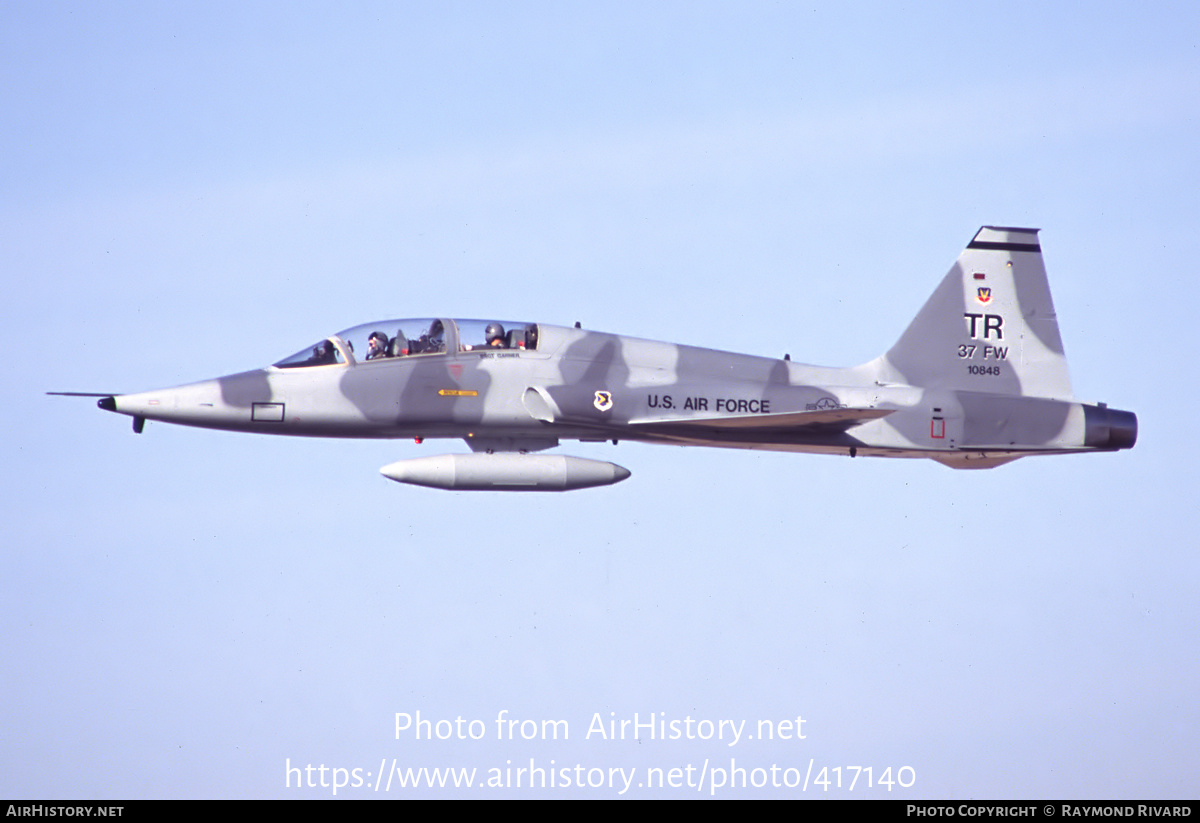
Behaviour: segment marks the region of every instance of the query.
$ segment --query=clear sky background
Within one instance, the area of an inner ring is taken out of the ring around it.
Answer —
[[[476,783],[507,767],[604,769],[604,788],[340,790],[337,797],[613,797],[607,769],[638,769],[629,797],[691,797],[700,770],[746,768],[829,777],[828,797],[1195,798],[1200,707],[1195,336],[1200,226],[1200,6],[1190,2],[1004,3],[92,3],[10,2],[0,6],[0,257],[9,355],[3,368],[0,539],[0,797],[331,797],[332,788],[287,788],[287,765],[353,769],[372,785],[381,766],[477,768]],[[1025,460],[988,472],[956,472],[934,463],[662,447],[564,444],[559,452],[615,461],[634,472],[622,485],[559,495],[448,493],[391,484],[376,471],[396,459],[466,450],[460,442],[286,440],[149,424],[141,437],[89,400],[44,396],[48,390],[135,392],[267,365],[343,327],[390,316],[498,317],[556,323],[829,365],[857,365],[888,349],[981,224],[1039,226],[1077,396],[1138,412],[1140,440],[1132,452]],[[742,740],[605,740],[587,731],[593,718],[634,720],[746,721]],[[419,740],[394,728],[397,712],[483,723],[484,739]],[[517,720],[567,720],[569,740],[496,740],[499,712]],[[800,718],[804,740],[760,740],[758,722]],[[898,776],[912,787],[848,787],[855,766]],[[825,796],[821,788],[737,787],[717,796]],[[648,768],[681,769],[681,788],[643,786]]]

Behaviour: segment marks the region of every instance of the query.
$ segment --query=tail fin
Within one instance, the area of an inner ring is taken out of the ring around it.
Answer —
[[[1036,229],[993,227],[981,228],[896,344],[884,356],[884,371],[901,382],[920,387],[966,390],[997,394],[1068,399],[1074,397]]]

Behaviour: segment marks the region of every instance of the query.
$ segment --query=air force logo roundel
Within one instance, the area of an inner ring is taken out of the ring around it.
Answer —
[[[612,393],[609,391],[603,391],[597,390],[594,396],[594,406],[598,411],[605,412],[611,409],[613,405]]]
[[[990,287],[979,287],[977,290],[977,299],[979,303],[986,304],[990,302],[992,298],[992,291]]]

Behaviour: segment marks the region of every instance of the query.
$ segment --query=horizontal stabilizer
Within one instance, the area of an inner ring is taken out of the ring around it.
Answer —
[[[110,392],[100,393],[78,392],[46,392],[47,395],[56,396],[92,397],[103,397],[114,396],[119,393]]]

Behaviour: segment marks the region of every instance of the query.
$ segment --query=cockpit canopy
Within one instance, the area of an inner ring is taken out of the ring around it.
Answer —
[[[456,352],[509,350],[524,351],[537,349],[538,329],[536,324],[508,321],[425,318],[376,321],[353,327],[321,340],[274,364],[278,369],[353,363],[402,357],[434,355]]]

